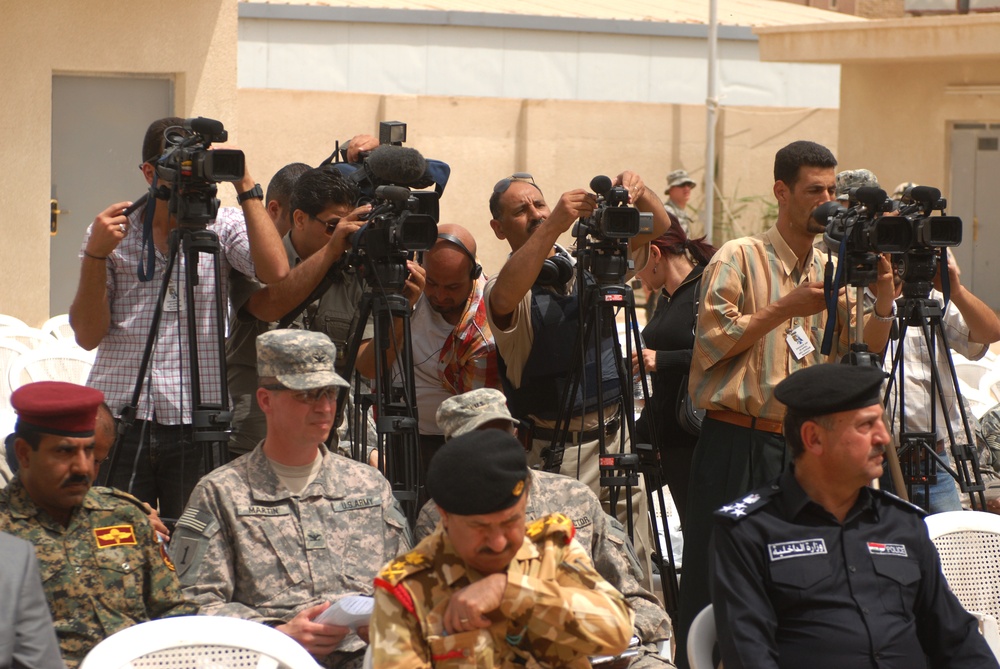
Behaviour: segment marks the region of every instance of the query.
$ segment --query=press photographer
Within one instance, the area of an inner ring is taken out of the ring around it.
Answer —
[[[199,283],[193,287],[197,312],[195,325],[199,353],[204,354],[198,365],[206,396],[221,403],[221,374],[214,306],[227,300],[230,267],[268,283],[278,282],[288,274],[288,264],[279,237],[264,208],[261,190],[247,171],[232,182],[242,209],[223,208],[214,213],[209,205],[214,195],[170,204],[173,183],[163,181],[156,168],[164,151],[200,133],[185,119],[170,117],[152,122],[143,140],[141,172],[151,188],[146,201],[125,216],[128,200],[110,205],[89,226],[81,251],[81,279],[69,314],[77,341],[83,348],[99,350],[87,384],[102,391],[116,414],[130,401],[168,258],[170,235],[178,226],[178,213],[218,235],[221,281],[216,283],[215,263],[209,259],[198,263]],[[155,346],[142,389],[135,422],[118,443],[120,465],[107,484],[130,492],[159,510],[165,518],[176,518],[183,508],[189,493],[202,474],[202,452],[192,439],[191,370],[186,358],[189,350],[186,282],[182,280],[185,259],[179,258],[171,275],[161,321],[155,333]],[[209,183],[216,166],[207,147],[196,164]],[[149,223],[145,236],[142,222],[148,217]],[[202,209],[190,202],[204,202]],[[148,280],[140,279],[140,267]]]

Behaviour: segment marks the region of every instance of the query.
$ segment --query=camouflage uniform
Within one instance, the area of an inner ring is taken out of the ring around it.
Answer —
[[[489,628],[447,635],[442,622],[451,594],[482,578],[467,568],[440,527],[411,552],[387,565],[376,580],[375,610],[371,628],[374,666],[383,669],[398,667],[590,667],[588,655],[620,653],[627,645],[632,631],[632,613],[624,598],[595,572],[582,546],[574,540],[572,520],[561,514],[553,514],[528,525],[525,541],[507,569],[508,582],[499,610],[490,615],[496,622]]]
[[[35,505],[24,488],[18,476],[0,493],[0,529],[28,541],[34,545],[45,590],[63,657],[69,669],[74,669],[97,643],[114,633],[138,623],[171,616],[198,614],[198,606],[183,599],[175,573],[145,514],[120,492],[107,488],[92,488],[72,513],[68,526],[64,527]]]
[[[321,449],[324,460],[318,476],[295,498],[280,482],[259,445],[254,451],[204,477],[195,488],[174,533],[171,548],[185,594],[202,607],[202,613],[237,617],[273,625],[285,623],[301,610],[353,594],[373,595],[372,581],[380,566],[412,545],[409,530],[388,483],[377,470]],[[334,653],[324,660],[326,667],[360,665],[360,657],[353,656],[365,646],[358,636],[349,634]]]
[[[634,668],[670,666],[668,662],[657,654],[659,643],[671,639],[672,629],[668,616],[653,594],[641,587],[635,575],[639,570],[638,561],[621,524],[606,514],[596,496],[586,485],[569,477],[531,469],[526,514],[528,522],[559,512],[566,514],[572,521],[576,530],[576,538],[588,554],[597,572],[623,595],[636,614],[634,634],[642,641],[639,658],[629,666]],[[416,523],[415,537],[418,542],[432,533],[441,519],[438,510],[432,499],[421,510]]]

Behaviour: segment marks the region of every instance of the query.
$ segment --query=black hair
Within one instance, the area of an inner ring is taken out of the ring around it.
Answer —
[[[775,156],[774,167],[774,179],[785,183],[789,188],[793,188],[797,181],[801,167],[835,168],[837,164],[836,159],[831,151],[825,147],[815,142],[800,140],[789,144],[778,151]]]
[[[22,439],[29,444],[33,451],[38,451],[42,437],[42,433],[19,420],[15,424],[15,428],[14,433],[16,438]]]
[[[178,117],[165,117],[152,122],[148,128],[144,137],[142,148],[142,163],[154,162],[163,152],[165,148],[165,132],[168,128],[183,126],[185,119]]]
[[[501,192],[494,190],[489,200],[489,208],[493,219],[499,220],[502,214],[502,209],[499,202],[501,197],[509,188],[513,181],[507,188]],[[526,183],[534,187],[538,190],[539,194],[544,196],[539,186],[531,181],[519,179],[515,181]]]
[[[267,186],[265,202],[276,200],[283,207],[287,208],[290,204],[295,184],[300,176],[311,169],[309,165],[299,162],[285,165],[273,175]]]
[[[326,209],[335,205],[345,205],[353,207],[361,196],[361,191],[354,182],[346,178],[335,168],[329,165],[308,170],[299,176],[292,191],[291,204],[292,211],[301,210],[311,217],[317,216]]]
[[[793,459],[797,459],[804,451],[804,444],[801,437],[801,428],[803,424],[809,421],[816,422],[826,429],[830,429],[834,426],[829,415],[814,416],[810,416],[790,410],[788,410],[785,416],[783,424],[783,431],[786,443],[792,452]]]

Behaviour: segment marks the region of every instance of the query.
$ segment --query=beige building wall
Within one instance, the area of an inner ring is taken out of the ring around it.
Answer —
[[[361,132],[375,134],[379,120],[398,120],[408,123],[408,145],[419,150],[425,157],[443,160],[452,167],[452,176],[442,200],[442,222],[463,224],[475,233],[485,271],[493,273],[501,267],[510,248],[490,230],[487,202],[494,182],[519,170],[533,173],[552,207],[563,191],[586,186],[597,173],[614,177],[626,168],[636,171],[662,200],[668,171],[684,167],[701,183],[704,175],[705,110],[698,106],[420,96],[388,96],[318,92],[242,89],[238,96],[242,147],[257,178],[265,183],[276,170],[292,161],[316,164],[333,151],[334,142]],[[797,139],[812,139],[837,149],[837,114],[836,110],[736,108],[725,107],[720,124],[719,188],[735,222],[725,219],[717,229],[716,241],[760,230],[771,197],[773,156],[779,147]],[[696,189],[692,204],[702,208],[705,192]]]
[[[34,0],[30,2],[1,0],[0,61],[5,64],[0,79],[0,124],[4,135],[0,147],[0,162],[4,167],[0,181],[3,240],[0,250],[0,312],[12,314],[36,326],[49,317],[49,222],[52,76],[57,74],[114,76],[119,75],[170,77],[174,80],[175,113],[186,117],[195,109],[199,115],[229,119],[236,100],[237,0],[153,0],[124,3],[111,0]],[[236,123],[226,125],[235,132]]]

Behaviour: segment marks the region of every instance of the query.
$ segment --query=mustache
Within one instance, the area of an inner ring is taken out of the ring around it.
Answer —
[[[80,484],[91,485],[91,478],[86,475],[80,474],[78,475],[72,475],[68,477],[61,483],[60,487],[67,487]]]

